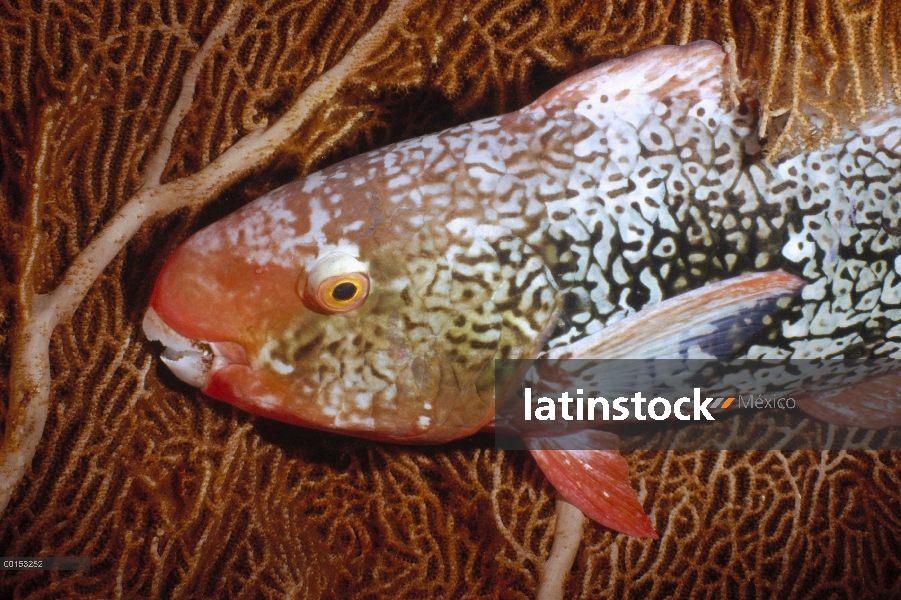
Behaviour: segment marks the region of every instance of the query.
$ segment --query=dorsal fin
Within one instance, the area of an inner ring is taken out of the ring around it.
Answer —
[[[636,125],[652,114],[662,99],[680,96],[690,98],[694,101],[709,100],[720,103],[727,79],[727,55],[718,44],[708,41],[699,41],[683,46],[661,46],[643,51],[626,58],[611,60],[596,66],[557,85],[523,110],[545,110],[549,112],[565,109],[592,112],[601,110],[615,114],[618,118]]]

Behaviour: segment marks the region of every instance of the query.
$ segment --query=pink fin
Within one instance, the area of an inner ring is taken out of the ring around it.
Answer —
[[[560,449],[554,438],[530,438],[525,441],[536,461],[548,479],[565,499],[578,508],[589,518],[611,529],[634,536],[654,539],[658,538],[629,480],[628,465],[617,449],[604,450],[594,449],[572,450]],[[588,436],[594,446],[614,448],[618,446],[618,437],[612,434],[596,431],[584,431],[575,435]]]
[[[809,396],[798,398],[797,402],[799,407],[810,416],[835,425],[875,429],[890,427],[901,425],[901,373],[890,373],[849,387],[823,392],[817,392]]]
[[[638,126],[654,113],[654,108],[662,98],[685,97],[693,102],[708,101],[718,104],[723,94],[725,79],[726,54],[719,44],[708,41],[699,41],[682,46],[662,46],[648,49],[628,57],[605,62],[567,80],[548,91],[527,108],[544,109],[552,112],[561,107],[571,108],[586,100],[584,110],[588,112],[603,111],[616,114],[619,118]]]

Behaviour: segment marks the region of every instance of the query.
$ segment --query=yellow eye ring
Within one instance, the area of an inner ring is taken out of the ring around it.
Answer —
[[[332,253],[323,258],[314,265],[305,279],[302,275],[298,282],[298,292],[306,305],[314,311],[335,314],[347,313],[361,306],[368,297],[370,290],[370,280],[366,272],[366,266],[354,257],[341,253]]]
[[[369,278],[362,273],[349,273],[342,275],[330,277],[321,282],[316,290],[315,297],[316,304],[324,310],[333,313],[344,313],[355,309],[362,305],[368,296],[369,290]]]

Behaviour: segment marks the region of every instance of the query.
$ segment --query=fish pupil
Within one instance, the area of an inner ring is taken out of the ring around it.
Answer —
[[[346,301],[352,299],[355,295],[357,291],[357,288],[355,284],[348,282],[343,282],[334,287],[331,294],[336,301]]]

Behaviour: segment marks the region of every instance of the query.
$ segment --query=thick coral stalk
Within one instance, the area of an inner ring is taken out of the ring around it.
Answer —
[[[549,556],[544,566],[544,573],[536,596],[537,600],[561,600],[564,596],[564,588],[565,580],[571,569],[581,543],[584,525],[587,519],[580,510],[565,500],[559,499],[556,504],[556,510],[557,514],[553,545]]]

